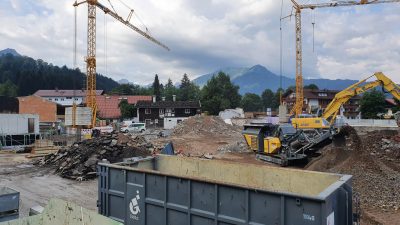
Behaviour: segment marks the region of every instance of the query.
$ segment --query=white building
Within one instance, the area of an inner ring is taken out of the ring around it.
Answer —
[[[43,98],[56,103],[62,106],[72,106],[74,102],[78,105],[83,103],[86,96],[86,91],[80,90],[61,90],[55,89],[57,90],[39,90],[33,95],[39,96]],[[102,90],[97,90],[95,95],[101,95],[105,92]]]

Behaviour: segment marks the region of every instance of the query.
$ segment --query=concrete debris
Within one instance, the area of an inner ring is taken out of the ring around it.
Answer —
[[[232,153],[230,152],[236,153],[249,152],[250,150],[247,145],[243,139],[240,140],[230,144],[228,144],[219,148],[218,151],[220,153]]]
[[[96,166],[99,161],[105,159],[112,163],[119,162],[126,158],[151,155],[150,149],[154,149],[154,146],[146,141],[142,136],[131,137],[123,134],[106,134],[100,137],[76,143],[70,147],[61,148],[58,153],[47,156],[40,161],[40,164],[46,166],[53,166],[56,168],[55,173],[59,174],[62,177],[71,179],[84,180],[96,178]]]
[[[195,135],[204,134],[213,134],[230,136],[234,135],[238,132],[243,128],[230,125],[225,123],[224,120],[219,117],[215,116],[202,116],[198,115],[189,118],[178,125],[175,128],[172,135],[175,136],[191,134]]]

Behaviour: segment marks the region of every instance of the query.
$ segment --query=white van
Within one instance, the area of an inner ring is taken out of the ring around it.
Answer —
[[[122,132],[126,132],[124,133],[131,132],[144,132],[146,129],[145,123],[134,123],[130,124],[130,125],[126,127],[123,127],[119,130]]]

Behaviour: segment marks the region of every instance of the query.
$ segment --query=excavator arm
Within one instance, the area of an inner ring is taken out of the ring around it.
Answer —
[[[340,107],[353,97],[363,93],[378,86],[382,86],[385,90],[391,93],[396,99],[400,100],[400,87],[396,84],[389,78],[381,72],[378,72],[373,75],[352,85],[351,86],[336,94],[335,97],[326,108],[322,116],[324,118],[328,120],[332,124],[333,124],[338,113],[340,109]],[[376,81],[365,83],[369,78],[373,77],[374,75],[377,79]]]

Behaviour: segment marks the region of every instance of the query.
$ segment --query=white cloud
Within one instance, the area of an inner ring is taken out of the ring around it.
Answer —
[[[179,80],[184,72],[192,77],[210,72],[222,67],[231,66],[249,66],[262,63],[275,73],[279,73],[279,27],[280,1],[272,0],[171,0],[167,1],[157,0],[144,1],[134,0],[122,0],[133,7],[144,23],[149,27],[151,34],[171,48],[170,52],[165,51],[97,9],[97,42],[98,72],[105,74],[104,20],[107,25],[107,75],[117,80],[124,78],[143,84],[151,82],[156,72],[164,82],[170,77],[175,81]],[[379,6],[377,11],[375,6],[316,10],[315,52],[312,51],[311,11],[303,11],[303,30],[304,72],[305,76],[332,78],[345,78],[360,79],[378,70],[385,72],[395,80],[400,82],[398,59],[400,55],[400,31],[396,23],[400,18],[398,12],[400,7],[393,4],[389,6]],[[0,48],[14,48],[21,53],[36,58],[41,58],[53,64],[72,66],[73,50],[73,19],[74,15],[73,0],[5,0],[0,3],[0,19],[2,26],[0,33]],[[284,21],[283,37],[284,73],[292,77],[295,69],[294,46],[294,19]],[[86,54],[87,5],[81,5],[78,9],[78,66],[85,71],[83,59]],[[130,11],[117,1],[112,1],[114,7],[125,19]],[[290,2],[285,0],[284,15],[289,14],[291,10]],[[131,22],[144,30],[143,25],[138,18],[133,17]],[[102,4],[109,6],[108,1],[101,0]]]

